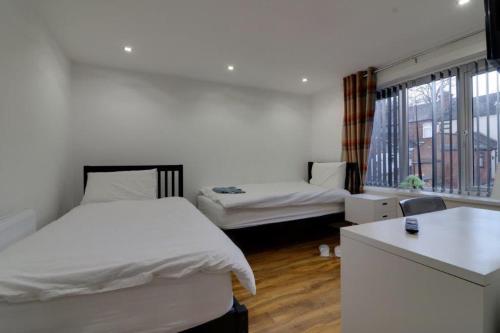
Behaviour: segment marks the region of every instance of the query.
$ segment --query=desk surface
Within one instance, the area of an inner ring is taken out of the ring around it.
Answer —
[[[473,208],[461,207],[444,211],[425,214],[415,216],[419,223],[419,233],[415,235],[407,234],[404,228],[404,218],[400,218],[350,227],[340,229],[342,236],[356,240],[383,250],[483,286],[487,286],[494,281],[500,281],[500,212]]]

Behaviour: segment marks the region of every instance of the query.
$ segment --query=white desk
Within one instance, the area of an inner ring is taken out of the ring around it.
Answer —
[[[417,235],[409,235],[404,231],[404,218],[395,219],[341,229],[342,259],[342,328],[344,333],[376,332],[393,333],[420,333],[424,332],[455,333],[489,333],[500,332],[500,212],[462,207],[418,216],[420,231]]]

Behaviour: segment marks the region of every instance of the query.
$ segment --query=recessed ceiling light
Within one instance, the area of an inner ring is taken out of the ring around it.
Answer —
[[[131,46],[127,45],[123,47],[124,52],[128,53],[132,53],[133,49]]]
[[[234,71],[235,70],[235,66],[233,65],[228,65],[227,68],[228,71]]]
[[[458,0],[458,5],[462,6],[467,4],[470,3],[471,0]]]
[[[302,83],[307,83],[309,81],[308,78],[304,77],[302,79]]]

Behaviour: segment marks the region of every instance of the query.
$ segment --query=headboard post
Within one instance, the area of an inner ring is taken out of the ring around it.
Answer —
[[[121,166],[87,166],[89,165],[83,167],[84,191],[85,191],[88,179],[88,174],[96,172],[108,172],[131,171],[135,171],[156,169],[158,173],[157,176],[157,188],[158,192],[157,195],[159,199],[163,192],[165,196],[169,196],[169,189],[168,182],[169,174],[170,172],[171,184],[171,196],[176,196],[183,197],[183,165],[143,165]],[[162,192],[161,182],[162,174],[164,174],[165,185]],[[175,186],[175,175],[177,175],[178,187]]]
[[[180,197],[183,197],[183,165],[179,165],[179,167],[178,174],[179,172],[178,179],[178,183],[179,187],[178,192]]]
[[[314,162],[310,162],[312,161],[308,162],[308,181],[309,183],[312,178],[312,169]]]
[[[157,168],[158,175],[157,178],[157,197],[160,198],[161,196],[161,178],[160,173]]]

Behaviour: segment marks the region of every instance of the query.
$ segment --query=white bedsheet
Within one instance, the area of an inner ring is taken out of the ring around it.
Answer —
[[[122,201],[90,204],[77,207],[58,220],[0,253],[0,302],[20,302],[52,299],[65,296],[93,294],[146,284],[156,276],[171,278],[182,278],[199,272],[218,273],[233,271],[241,282],[251,293],[255,293],[255,283],[253,273],[241,251],[214,225],[184,198],[166,198],[158,200],[138,201]]]
[[[344,202],[346,196],[350,196],[349,192],[343,189],[331,189],[309,184],[304,181],[296,182],[270,183],[257,184],[236,185],[247,193],[239,194],[221,194],[213,192],[211,187],[206,187],[200,190],[201,194],[208,197],[225,208],[258,208],[279,207],[296,206],[316,204],[324,204]]]

